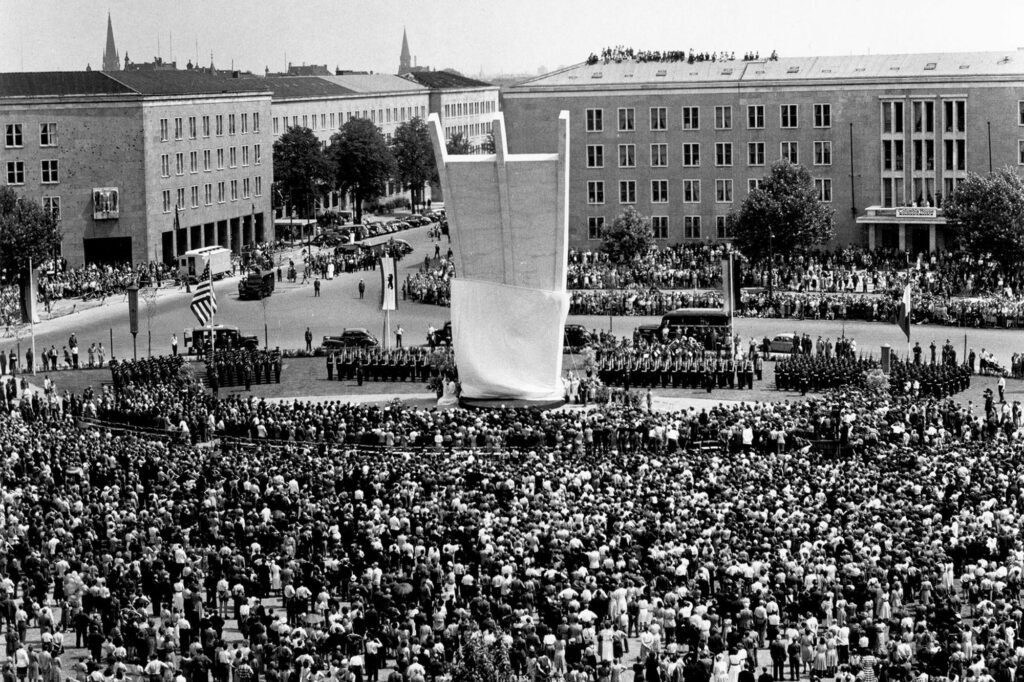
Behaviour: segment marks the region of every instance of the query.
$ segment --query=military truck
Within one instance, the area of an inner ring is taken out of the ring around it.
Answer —
[[[271,296],[275,288],[275,271],[272,269],[266,269],[253,267],[247,270],[247,271],[239,282],[238,287],[238,291],[239,299],[260,299]]]

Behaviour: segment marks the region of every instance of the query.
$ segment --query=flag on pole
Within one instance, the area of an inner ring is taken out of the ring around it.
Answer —
[[[398,310],[398,305],[397,291],[399,286],[397,278],[397,269],[395,259],[389,256],[383,256],[380,261],[381,283],[381,311]]]
[[[195,289],[190,306],[193,313],[199,322],[200,326],[207,326],[217,311],[217,305],[215,292],[212,286],[212,280],[210,274],[209,262],[206,266]]]
[[[908,343],[910,342],[910,327],[911,305],[911,285],[907,284],[904,290],[901,302],[897,311],[897,323],[905,335]]]

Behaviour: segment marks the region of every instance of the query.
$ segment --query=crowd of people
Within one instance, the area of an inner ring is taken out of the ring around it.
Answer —
[[[594,65],[600,62],[607,64],[612,62],[619,63],[626,61],[665,63],[666,62],[682,62],[691,64],[705,62],[723,62],[736,60],[736,53],[728,51],[708,52],[695,52],[692,48],[687,51],[683,50],[659,51],[635,50],[631,47],[616,46],[603,48],[599,54],[591,53],[586,60],[587,65]],[[761,59],[758,51],[748,51],[742,55],[742,61],[757,61]],[[773,50],[767,61],[778,61],[777,52]]]
[[[456,275],[453,257],[449,248],[449,255],[445,257],[438,255],[433,258],[425,257],[424,262],[415,274],[408,275],[402,285],[403,298],[423,303],[449,307],[451,299],[451,279]]]
[[[721,259],[725,251],[721,245],[702,244],[698,245],[674,245],[654,250],[645,257],[625,263],[613,263],[606,252],[570,250],[567,263],[567,288],[575,290],[584,289],[617,289],[633,285],[663,289],[704,289],[721,288]]]
[[[569,315],[625,315],[636,316],[659,315],[680,308],[721,308],[723,300],[720,291],[664,291],[652,288],[646,289],[633,286],[622,289],[610,290],[574,290],[569,293]]]
[[[244,386],[250,391],[252,383],[261,384],[280,383],[283,362],[280,350],[236,348],[224,350],[214,350],[212,361],[207,363],[207,381],[215,392],[221,387]]]
[[[419,347],[384,349],[346,349],[328,352],[325,357],[327,380],[356,381],[358,385],[362,385],[364,381],[425,382],[430,378],[439,351],[418,346]]]
[[[866,358],[853,358],[848,356],[819,354],[813,355],[800,353],[777,361],[775,365],[775,387],[779,390],[799,391],[803,394],[850,386],[860,386],[864,384],[868,372],[879,367],[877,360]]]

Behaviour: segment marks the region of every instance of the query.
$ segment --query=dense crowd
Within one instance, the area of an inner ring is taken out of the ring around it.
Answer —
[[[571,291],[569,295],[570,302],[569,314],[578,315],[632,315],[636,316],[659,315],[680,308],[722,308],[722,294],[717,291],[664,291],[656,289],[642,289],[638,287],[628,287],[624,289],[608,290]]]
[[[442,306],[449,306],[451,298],[451,279],[456,276],[454,262],[450,248],[447,257],[436,256],[433,258],[425,257],[424,262],[415,274],[408,275],[402,285],[403,298],[407,298],[414,301]]]
[[[635,50],[631,47],[616,46],[603,48],[599,54],[591,53],[586,60],[587,65],[594,65],[600,62],[607,64],[611,62],[620,63],[624,61],[634,61],[642,63],[651,62],[659,63],[676,62],[694,63],[736,61],[736,53],[727,51],[709,52],[695,52],[692,48],[687,51],[682,50],[664,51]],[[758,51],[748,52],[742,55],[742,61],[757,61],[761,59]],[[773,50],[767,61],[778,61],[777,52]]]

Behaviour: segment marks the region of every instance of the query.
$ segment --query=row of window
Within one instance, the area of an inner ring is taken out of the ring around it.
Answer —
[[[202,171],[207,172],[213,170],[213,153],[216,153],[216,170],[223,170],[225,166],[225,148],[219,148],[215,150],[208,149],[202,150]],[[184,175],[186,170],[185,152],[179,152],[174,155],[174,174],[178,176]],[[198,173],[200,169],[199,160],[200,150],[195,150],[188,153],[188,173]],[[167,178],[171,176],[171,156],[167,154],[161,154],[161,177]],[[238,166],[238,147],[227,148],[228,154],[227,167],[234,168]],[[257,166],[262,164],[261,144],[254,144],[252,148],[252,163]],[[241,146],[241,163],[242,167],[250,165],[250,146]]]
[[[252,178],[244,178],[240,180],[222,181],[215,183],[207,183],[203,185],[193,185],[189,188],[178,187],[172,195],[172,190],[162,190],[162,209],[164,213],[186,208],[186,188],[188,192],[189,206],[194,209],[200,207],[200,200],[204,206],[211,206],[214,202],[219,203],[263,196],[262,177],[256,176]],[[241,197],[238,191],[241,187]]]
[[[480,123],[474,123],[465,125],[447,126],[444,128],[446,139],[450,139],[456,134],[460,133],[466,138],[476,137],[486,135],[489,130],[490,124]]]
[[[8,185],[24,185],[26,182],[26,172],[25,161],[6,161],[6,176]],[[44,184],[55,184],[59,182],[59,162],[55,159],[40,161],[40,181]]]
[[[302,115],[291,115],[289,124],[289,116],[272,117],[273,134],[277,135],[285,132],[291,127],[302,127],[314,130],[334,130],[339,128],[347,121],[357,118],[367,119],[378,125],[394,123],[403,123],[415,117],[423,118],[426,113],[426,106],[411,106],[363,110],[348,112],[317,113]]]
[[[23,124],[19,123],[11,123],[5,125],[5,147],[10,148],[19,148],[24,147],[24,133]],[[44,122],[39,124],[39,134],[38,138],[39,146],[44,147],[52,147],[57,146],[57,124],[54,122]]]
[[[445,118],[477,115],[492,113],[497,111],[497,102],[493,100],[461,103],[452,103],[444,105],[444,114]]]
[[[958,100],[946,99],[942,101],[943,132],[947,134],[961,134],[966,132],[966,100]],[[911,133],[916,134],[930,134],[935,132],[935,101],[911,101]],[[905,124],[905,102],[898,100],[881,102],[882,114],[881,121],[883,134],[903,134]],[[1020,125],[1024,125],[1024,114],[1022,114]]]
[[[779,126],[784,129],[791,129],[799,127],[799,104],[781,104],[779,108]],[[649,131],[665,131],[669,129],[668,107],[649,107]],[[699,130],[701,125],[701,114],[699,106],[683,106],[681,110],[681,130]],[[719,105],[714,107],[714,130],[731,130],[733,126],[733,107],[729,105]],[[632,107],[619,107],[617,111],[617,131],[628,132],[636,130],[636,110]],[[815,128],[831,128],[831,104],[814,104],[812,108],[813,114],[813,124]],[[765,125],[765,106],[758,104],[746,106],[748,129],[763,129]],[[586,112],[586,132],[604,132],[604,110],[600,108],[588,108]]]
[[[700,215],[688,215],[682,217],[683,239],[701,239],[703,235],[701,229],[702,223]],[[651,216],[651,225],[653,238],[657,240],[668,240],[670,235],[670,216]],[[601,233],[605,225],[605,218],[601,216],[589,216],[588,221],[588,239],[593,240],[601,239]],[[726,216],[715,216],[715,236],[719,239],[730,239],[732,235],[729,230],[728,220]]]
[[[824,166],[832,164],[832,141],[813,141],[813,165]],[[681,166],[686,167],[698,167],[701,163],[701,150],[700,143],[683,143],[681,150]],[[649,163],[651,167],[669,167],[668,145],[664,143],[654,143],[649,146]],[[766,154],[766,142],[747,142],[747,166],[765,166]],[[715,166],[726,167],[733,165],[733,142],[720,142],[715,144]],[[586,150],[587,168],[604,168],[605,164],[604,144],[588,144]],[[636,144],[617,145],[619,168],[629,168],[637,166]],[[782,141],[780,145],[780,159],[786,159],[795,164],[799,162],[799,144],[795,141]]]
[[[200,117],[192,116],[186,118],[180,117],[173,118],[173,132],[175,141],[184,139],[187,126],[188,139],[197,139],[201,130],[202,137],[207,138],[211,136],[211,116],[205,115]],[[227,114],[227,135],[244,134],[249,133],[250,116],[247,112],[239,115],[233,114]],[[212,119],[214,136],[224,136],[225,115],[215,115]],[[160,141],[168,141],[172,119],[162,118],[160,122]],[[253,133],[260,133],[260,121],[259,112],[252,112],[251,117]],[[240,132],[237,126],[240,121]]]
[[[701,203],[701,179],[682,179],[682,203]],[[650,181],[650,203],[668,203],[670,181],[666,179],[655,179]],[[732,203],[734,199],[732,179],[715,179],[715,203]],[[637,180],[619,180],[619,204],[637,204]],[[591,205],[605,204],[605,182],[598,180],[587,182],[587,203]],[[814,180],[819,199],[824,202],[832,202],[832,180],[828,178],[820,178]],[[761,179],[751,178],[748,182],[748,193],[760,187]]]

